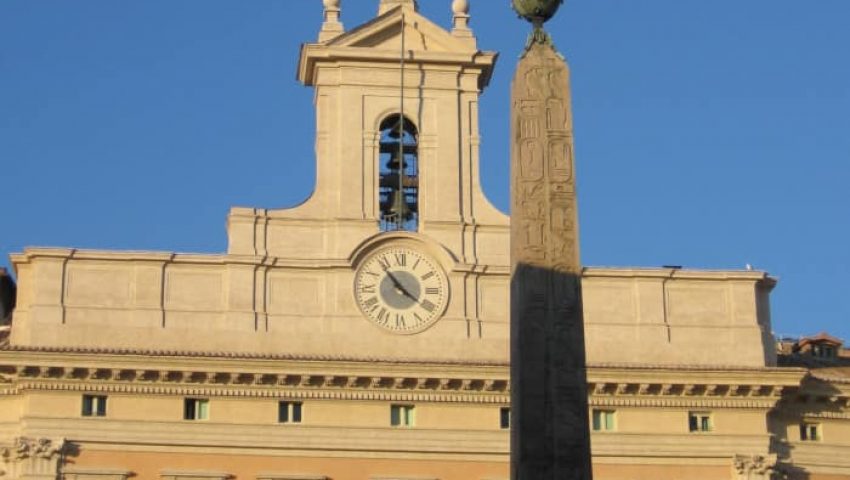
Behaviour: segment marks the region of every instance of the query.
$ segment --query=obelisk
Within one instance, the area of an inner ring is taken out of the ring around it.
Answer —
[[[512,86],[511,219],[511,393],[512,399],[511,480],[592,480],[581,286],[571,107],[568,67],[543,28],[543,23],[553,15],[563,0],[513,0],[514,9],[535,26],[517,69]]]

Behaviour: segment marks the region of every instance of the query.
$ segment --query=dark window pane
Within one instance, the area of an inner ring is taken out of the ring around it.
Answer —
[[[279,402],[279,412],[278,419],[279,423],[285,423],[289,422],[289,402]]]
[[[510,429],[510,408],[501,408],[500,413],[500,427],[503,429]]]
[[[302,420],[302,404],[299,402],[293,402],[292,405],[292,423],[300,423]]]
[[[196,417],[196,401],[193,399],[184,399],[184,420],[194,420]]]
[[[82,416],[92,416],[93,412],[93,397],[89,395],[84,395],[82,399]]]

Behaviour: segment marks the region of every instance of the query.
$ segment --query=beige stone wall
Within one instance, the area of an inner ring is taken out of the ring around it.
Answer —
[[[254,480],[262,473],[276,474],[283,478],[299,479],[299,474],[305,479],[327,477],[334,480],[423,479],[430,478],[443,480],[508,479],[508,465],[504,462],[483,462],[443,459],[436,461],[425,459],[391,458],[377,459],[336,458],[323,456],[264,456],[229,454],[156,453],[136,452],[101,451],[84,449],[78,458],[69,459],[77,466],[120,465],[138,474],[135,478],[155,479],[160,477],[160,472],[167,469],[186,472],[216,471],[229,473],[239,480]]]
[[[5,393],[0,395],[0,424],[16,424],[22,416],[23,410],[23,406],[22,398]]]
[[[664,364],[761,366],[777,364],[770,327],[769,311],[758,306],[763,302],[773,284],[763,273],[735,271],[695,271],[670,269],[590,269],[584,273],[583,287],[588,360],[593,362]]]
[[[333,479],[371,479],[383,475],[422,478],[504,478],[508,460],[508,432],[499,427],[499,411],[509,400],[504,391],[507,367],[310,361],[77,354],[67,355],[19,351],[0,353],[0,371],[7,386],[0,397],[6,416],[0,418],[0,449],[15,437],[65,439],[75,445],[67,465],[76,476],[100,472],[136,472],[138,478],[160,478],[162,472],[228,473],[240,478],[257,478],[259,473],[326,475]],[[592,367],[589,372],[590,408],[615,412],[614,429],[591,434],[597,479],[666,478],[740,478],[733,474],[733,458],[779,455],[812,475],[848,475],[850,446],[845,443],[847,393],[836,384],[802,383],[805,370],[772,368],[765,369]],[[785,439],[787,451],[770,436],[779,428],[789,429],[799,415],[824,418],[824,440],[816,443]],[[277,400],[303,400],[302,424],[277,424]],[[106,418],[81,417],[82,394],[108,395]],[[183,399],[189,397],[209,398],[208,420],[183,421]],[[392,404],[414,405],[416,413],[412,428],[391,428],[389,411]],[[700,412],[711,416],[710,432],[689,432],[688,413]],[[269,374],[312,371],[310,378],[327,379],[324,383],[284,381]],[[820,392],[827,386],[837,392],[834,400],[800,401],[821,398]],[[475,378],[489,378],[502,384],[491,390],[481,383]],[[381,376],[390,382],[358,382]],[[446,383],[427,380],[431,376],[447,378]],[[219,379],[214,373],[235,372]],[[315,469],[292,469],[313,464]]]
[[[11,340],[14,345],[272,353],[323,355],[330,351],[340,356],[389,358],[508,361],[508,271],[495,269],[481,271],[461,263],[440,245],[413,235],[388,235],[373,243],[366,243],[339,260],[326,262],[278,261],[271,264],[254,257],[182,255],[33,249],[13,257],[20,278],[20,295]],[[585,271],[583,282],[588,359],[591,363],[765,366],[775,364],[769,327],[769,313],[761,306],[773,281],[760,272],[651,269],[589,269]],[[358,258],[372,249],[389,244],[405,244],[430,253],[448,274],[452,293],[445,316],[433,327],[417,335],[400,336],[382,332],[362,316],[354,303],[353,280]]]
[[[406,401],[402,399],[378,401],[302,398],[296,396],[255,398],[230,396],[222,392],[218,394],[153,395],[108,393],[91,390],[90,394],[107,395],[107,417],[81,418],[82,392],[72,391],[34,391],[20,397],[0,397],[6,407],[0,415],[0,421],[15,421],[21,418],[58,419],[81,419],[89,424],[89,429],[108,428],[109,424],[124,422],[148,422],[155,431],[155,423],[162,422],[194,428],[199,424],[275,426],[279,428],[308,428],[317,427],[390,429],[390,405],[415,405],[415,428],[427,430],[485,431],[501,434],[499,409],[507,404],[482,404],[431,402],[412,399]],[[183,400],[188,397],[209,399],[209,419],[202,421],[183,421]],[[298,425],[279,425],[277,416],[279,400],[303,402],[303,420]]]
[[[505,462],[435,461],[408,459],[353,459],[326,457],[259,457],[244,455],[229,455],[147,452],[121,452],[84,449],[79,456],[69,459],[75,468],[84,469],[109,464],[118,464],[136,473],[138,478],[158,478],[163,470],[188,473],[192,472],[229,473],[237,479],[253,479],[264,476],[292,479],[317,479],[326,477],[334,480],[401,479],[478,480],[501,480],[509,478],[508,467]],[[595,463],[593,477],[602,480],[715,480],[736,479],[728,464],[707,462],[703,464],[659,464],[636,465],[616,463]],[[808,477],[812,480],[832,480],[847,479],[846,475],[816,475]],[[162,465],[174,465],[179,467],[162,468]]]
[[[811,476],[802,478],[850,478],[850,398],[850,383],[840,381],[832,383],[811,376],[804,379],[802,387],[794,397],[785,402],[769,416],[769,428],[781,450],[785,451],[789,461],[799,470]],[[801,439],[801,424],[816,425],[818,430],[818,438]]]
[[[688,465],[684,464],[678,465],[648,465],[600,464],[596,463],[593,468],[594,474],[594,479],[605,480],[719,480],[732,478],[729,465]]]

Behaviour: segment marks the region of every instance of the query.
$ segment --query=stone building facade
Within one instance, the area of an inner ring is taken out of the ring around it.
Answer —
[[[228,218],[228,251],[219,255],[30,248],[11,257],[19,285],[9,338],[0,338],[0,479],[172,479],[495,480],[509,477],[509,218],[488,203],[479,185],[478,99],[492,75],[497,55],[477,48],[465,2],[455,0],[453,27],[447,31],[419,14],[413,0],[380,0],[377,18],[346,32],[341,22],[339,1],[327,0],[319,41],[302,46],[297,77],[315,93],[317,184],[311,199],[292,209],[233,208]],[[784,478],[822,480],[850,478],[850,378],[842,365],[810,365],[778,357],[770,326],[769,295],[776,281],[764,272],[614,268],[584,268],[582,277],[594,470],[597,479],[695,480]]]

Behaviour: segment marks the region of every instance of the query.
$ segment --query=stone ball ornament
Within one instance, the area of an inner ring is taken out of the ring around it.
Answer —
[[[547,21],[553,17],[564,0],[512,0],[512,6],[519,16],[524,18],[528,21],[535,24],[540,24]]]
[[[454,0],[452,3],[452,10],[455,15],[462,15],[469,14],[470,8],[469,0]]]

